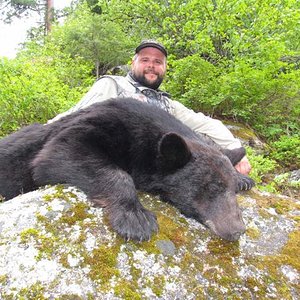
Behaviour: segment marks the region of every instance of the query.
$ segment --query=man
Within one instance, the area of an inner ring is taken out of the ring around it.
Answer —
[[[131,70],[126,77],[120,76],[104,76],[97,81],[79,103],[66,112],[61,114],[48,122],[54,121],[68,114],[97,102],[104,101],[110,98],[119,97],[130,97],[158,106],[173,115],[195,131],[207,135],[218,144],[224,148],[233,149],[241,146],[239,140],[234,138],[230,131],[219,121],[206,116],[201,113],[196,113],[178,102],[170,99],[168,94],[158,89],[164,78],[166,72],[167,60],[167,52],[163,45],[153,40],[143,41],[136,49],[135,54],[132,61]],[[246,156],[234,167],[242,174],[246,175],[250,172],[251,166]]]

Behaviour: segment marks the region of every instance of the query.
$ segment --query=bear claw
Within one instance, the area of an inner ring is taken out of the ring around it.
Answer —
[[[115,231],[123,237],[126,241],[133,240],[141,242],[146,241],[151,239],[152,234],[158,231],[158,227],[157,220],[155,214],[143,208],[134,210],[127,210],[121,207],[117,207],[113,209],[109,209],[109,217],[111,225]]]

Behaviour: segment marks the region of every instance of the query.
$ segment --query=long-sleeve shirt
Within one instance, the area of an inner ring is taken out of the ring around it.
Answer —
[[[222,147],[229,149],[241,147],[240,141],[234,137],[227,127],[220,121],[204,115],[203,113],[197,113],[192,110],[187,108],[179,102],[171,99],[168,94],[159,90],[154,90],[143,86],[136,82],[129,74],[125,77],[121,76],[104,76],[97,81],[88,92],[74,107],[50,120],[48,123],[52,122],[64,116],[98,102],[102,102],[111,98],[122,97],[129,97],[158,106],[167,111],[193,130],[197,133],[205,134]]]

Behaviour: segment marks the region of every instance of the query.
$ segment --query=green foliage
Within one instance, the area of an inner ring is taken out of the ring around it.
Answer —
[[[32,0],[12,0],[10,1],[11,5],[21,5],[31,7],[35,5],[36,3],[36,1]]]
[[[296,198],[299,194],[300,190],[300,181],[292,180],[291,179],[290,175],[292,175],[288,172],[286,173],[284,173],[277,176],[276,175],[272,184],[276,186],[276,189],[282,193],[286,194],[289,196],[293,197],[294,194]]]
[[[84,3],[78,7],[61,26],[54,26],[49,37],[48,43],[55,44],[67,54],[74,58],[79,56],[87,62],[95,64],[96,75],[104,74],[111,68],[117,65],[126,64],[133,54],[133,49],[136,44],[122,29],[121,25],[107,18],[103,15],[91,12],[88,6]]]
[[[257,187],[261,190],[265,190],[270,192],[274,192],[277,190],[276,189],[273,183],[268,182],[268,178],[265,177],[267,176],[274,171],[278,165],[275,160],[269,158],[265,155],[261,154],[256,154],[254,150],[251,148],[247,147],[247,156],[251,164],[252,168],[250,175],[250,176],[256,183]]]
[[[299,108],[300,102],[298,91],[300,85],[299,76],[299,70],[286,74],[277,74],[282,64],[274,62],[271,67],[260,69],[256,69],[244,61],[238,61],[232,70],[223,75],[219,79],[220,83],[220,87],[216,97],[220,99],[218,109],[220,114],[231,116],[248,123],[257,130],[262,135],[271,139],[276,139],[279,135],[291,132],[297,132],[299,129],[297,120],[300,112]]]
[[[86,90],[86,86],[92,82],[87,76],[90,70],[90,66],[79,59],[74,60],[59,52],[44,48],[39,55],[35,52],[34,58],[30,53],[24,53],[16,60],[0,59],[0,136],[3,136],[25,125],[35,122],[44,122],[53,117],[59,112],[65,110],[78,101]],[[37,46],[32,45],[29,47],[33,48]]]
[[[45,0],[1,0],[0,3],[0,15],[2,18],[4,22],[10,23],[15,18],[19,18],[23,16],[29,15],[31,11],[42,13],[44,13],[45,8],[46,4]]]
[[[126,1],[114,0],[98,0],[103,16],[123,26],[123,30],[129,35],[138,38],[155,38],[163,42],[169,50],[169,73],[165,86],[174,98],[197,110],[213,115],[224,116],[246,122],[257,130],[260,135],[270,140],[276,140],[282,134],[293,134],[299,131],[300,100],[299,95],[300,78],[299,73],[299,59],[300,45],[299,40],[300,2],[294,0],[284,1],[278,0],[246,1],[234,0],[230,1],[190,0],[186,1],[172,0],[149,1],[131,0]]]
[[[270,145],[272,148],[271,157],[276,160],[281,162],[284,166],[289,168],[290,169],[300,169],[300,138],[299,134],[294,136],[281,136],[279,140],[272,143]]]
[[[251,164],[252,168],[250,176],[256,183],[257,188],[262,191],[285,194],[291,197],[299,194],[300,188],[300,181],[292,181],[290,177],[291,173],[290,172],[282,173],[282,168],[287,167],[291,170],[299,168],[299,142],[300,144],[299,137],[290,137],[290,138],[283,136],[279,141],[271,144],[273,150],[269,150],[262,154],[258,154],[251,148],[247,147],[247,156]],[[281,174],[276,175],[277,171]],[[290,164],[294,162],[294,165]]]
[[[91,11],[92,12],[96,14],[101,14],[102,12],[101,6],[98,4],[98,0],[86,0],[87,3]]]
[[[219,87],[218,78],[218,74],[219,70],[212,64],[195,54],[196,55],[191,55],[181,59],[175,60],[170,62],[171,73],[166,84],[167,89],[172,91],[172,97],[179,100],[188,106],[196,110],[206,111],[218,104],[218,100],[216,96]]]

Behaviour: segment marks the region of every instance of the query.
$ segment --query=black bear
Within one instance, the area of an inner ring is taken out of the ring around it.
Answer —
[[[233,167],[245,154],[244,148],[229,150],[222,149],[205,136],[198,135],[165,111],[136,100],[123,98],[105,101],[74,113],[48,125],[35,124],[24,128],[0,140],[0,193],[6,200],[48,184],[66,184],[76,186],[86,193],[89,198],[94,204],[105,208],[112,227],[125,239],[148,240],[158,227],[155,215],[143,207],[138,199],[137,190],[159,195],[161,199],[174,205],[184,214],[201,222],[222,238],[233,241],[238,239],[246,229],[236,199],[236,193],[241,190],[251,188],[254,184],[253,180],[237,172]]]

